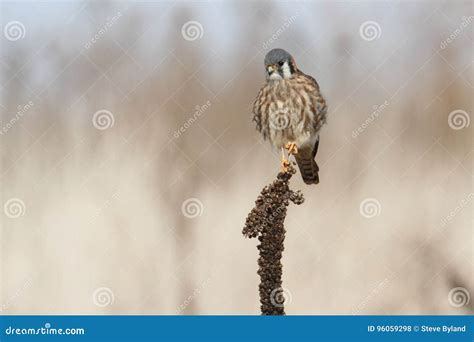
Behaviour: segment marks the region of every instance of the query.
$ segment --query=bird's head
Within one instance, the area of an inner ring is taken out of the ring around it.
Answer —
[[[273,49],[267,53],[264,61],[266,70],[266,74],[267,80],[278,80],[287,79],[291,78],[297,70],[295,62],[292,56],[286,51],[282,49],[277,48]]]

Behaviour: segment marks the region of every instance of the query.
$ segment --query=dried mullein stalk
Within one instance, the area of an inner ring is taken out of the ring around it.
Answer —
[[[287,170],[278,174],[276,180],[271,184],[262,189],[261,193],[256,200],[256,205],[248,215],[243,232],[244,236],[251,238],[258,237],[260,243],[257,247],[260,254],[258,261],[259,268],[258,273],[261,280],[259,288],[262,315],[284,315],[285,294],[282,285],[282,265],[281,260],[284,247],[285,230],[284,223],[287,211],[287,207],[290,201],[298,205],[304,202],[303,194],[299,191],[296,192],[289,189],[289,180],[296,171],[291,164]]]

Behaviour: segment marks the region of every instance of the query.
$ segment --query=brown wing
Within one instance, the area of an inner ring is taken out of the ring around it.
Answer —
[[[326,102],[320,91],[318,83],[314,78],[299,71],[298,72],[298,80],[300,84],[309,96],[311,100],[309,104],[311,112],[314,114],[314,118],[311,123],[315,132],[319,132],[322,125],[326,122],[327,108]],[[300,149],[295,157],[303,179],[306,184],[319,184],[319,168],[315,160],[320,140],[318,136],[314,146],[304,149]]]
[[[315,119],[312,124],[315,131],[319,131],[319,130],[324,123],[326,123],[327,105],[325,100],[320,91],[319,85],[315,79],[312,76],[304,74],[304,73],[298,70],[296,73],[297,78],[299,78],[299,83],[303,85],[304,90],[310,95],[311,101],[310,105],[310,109],[314,114]]]
[[[264,124],[267,122],[266,113],[265,107],[268,100],[267,95],[267,90],[265,84],[259,92],[253,106],[253,120],[256,124],[256,128],[263,136],[265,140],[269,134],[268,129],[268,125]]]

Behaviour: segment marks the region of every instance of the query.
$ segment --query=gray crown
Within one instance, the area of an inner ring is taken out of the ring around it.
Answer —
[[[284,50],[279,48],[275,48],[268,52],[265,57],[264,61],[265,65],[266,66],[274,64],[278,64],[278,62],[290,61],[292,57],[291,56],[288,52]]]

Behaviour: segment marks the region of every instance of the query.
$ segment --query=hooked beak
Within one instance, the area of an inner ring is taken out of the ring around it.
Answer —
[[[273,64],[274,65],[270,65],[267,67],[267,71],[270,75],[271,74],[277,70],[278,70],[277,66]]]

